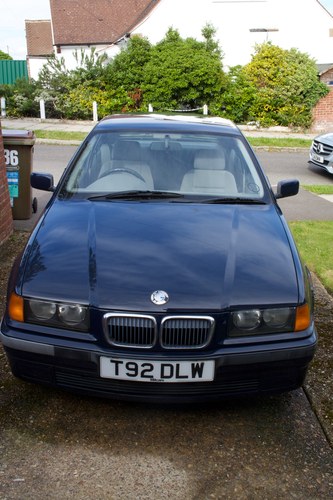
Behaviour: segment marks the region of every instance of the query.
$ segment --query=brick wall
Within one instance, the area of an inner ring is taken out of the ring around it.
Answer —
[[[314,108],[312,113],[313,117],[313,122],[312,129],[319,132],[324,131],[333,131],[333,87],[330,87],[330,92],[324,97],[320,99],[320,100]],[[331,80],[333,80],[333,74],[332,76]]]
[[[3,142],[1,127],[1,122],[0,124],[0,245],[9,237],[12,232],[13,228],[12,211],[10,205],[10,200],[7,181]]]

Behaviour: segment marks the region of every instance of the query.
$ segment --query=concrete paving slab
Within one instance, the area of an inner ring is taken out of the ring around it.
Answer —
[[[322,197],[301,188],[298,194],[299,195],[278,200],[278,203],[287,220],[289,221],[306,220],[329,220],[333,221],[333,203],[327,200]]]
[[[324,199],[333,203],[333,195],[320,195],[320,197]]]
[[[1,124],[2,128],[31,130],[49,130],[56,131],[81,132],[89,132],[93,128],[96,123],[92,121],[83,121],[61,120],[43,120],[36,118],[1,118]]]

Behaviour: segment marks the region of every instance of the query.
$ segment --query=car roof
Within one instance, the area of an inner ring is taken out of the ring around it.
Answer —
[[[242,135],[237,126],[231,121],[227,119],[218,117],[202,117],[178,115],[166,115],[150,113],[151,114],[129,114],[113,115],[105,117],[95,126],[94,131],[103,131],[115,129],[120,130],[145,130],[162,131],[164,130],[176,132],[180,131],[193,132],[214,132],[237,135]]]

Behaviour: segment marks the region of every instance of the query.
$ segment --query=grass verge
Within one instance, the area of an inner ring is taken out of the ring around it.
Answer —
[[[37,139],[62,140],[67,141],[83,141],[88,134],[85,132],[80,132],[74,131],[72,132],[56,130],[49,130],[37,129],[33,131]],[[7,130],[11,130],[8,127]]]
[[[333,221],[297,221],[288,223],[297,245],[302,258],[311,271],[315,273],[326,288],[332,295],[333,291],[333,255],[332,251],[333,231]]]
[[[262,146],[271,147],[279,147],[284,148],[282,147],[297,148],[310,148],[312,140],[308,139],[296,138],[282,138],[260,137],[246,137],[251,146],[256,147]]]
[[[38,130],[34,130],[34,131],[36,138],[44,139],[61,140],[66,140],[70,141],[72,140],[79,141],[83,141],[87,135],[87,133],[83,132],[76,132],[58,131],[46,130],[42,130],[36,129]]]
[[[247,137],[250,144],[255,147],[261,146],[266,147],[276,147],[305,148],[309,148],[311,144],[312,140],[293,138],[277,138],[255,137]],[[53,130],[40,130],[38,129],[34,131],[37,138],[45,139],[62,140],[78,140],[83,141],[87,134],[83,132],[51,131]]]
[[[329,195],[333,194],[333,185],[302,185],[302,188],[313,193],[320,195]]]

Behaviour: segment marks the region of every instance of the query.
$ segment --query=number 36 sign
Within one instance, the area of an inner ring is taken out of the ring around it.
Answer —
[[[19,162],[19,158],[18,151],[16,150],[12,150],[4,149],[5,160],[5,164],[8,166],[18,166]]]
[[[17,198],[19,195],[19,155],[17,150],[12,150],[4,149],[5,162],[7,167],[7,178],[8,182],[9,194],[10,198]]]

